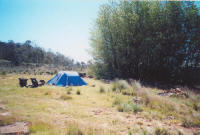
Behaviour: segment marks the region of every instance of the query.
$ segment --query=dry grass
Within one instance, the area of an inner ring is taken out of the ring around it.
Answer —
[[[9,116],[1,116],[0,119],[1,126],[15,121],[27,121],[32,122],[31,130],[31,134],[35,135],[54,134],[76,134],[80,131],[84,135],[94,134],[98,135],[99,134],[126,134],[130,131],[131,134],[144,134],[144,130],[146,134],[154,134],[157,128],[163,129],[161,128],[171,129],[175,134],[179,132],[177,126],[183,123],[183,117],[187,116],[191,122],[197,126],[199,113],[198,106],[199,104],[194,105],[195,102],[199,103],[198,95],[192,94],[188,99],[176,98],[168,98],[157,96],[155,93],[155,89],[142,87],[139,82],[135,82],[130,85],[126,81],[115,82],[116,90],[112,91],[113,84],[106,84],[100,81],[89,79],[85,79],[89,85],[82,87],[68,87],[68,88],[49,86],[45,86],[37,88],[20,88],[18,85],[18,78],[21,77],[28,78],[35,77],[38,79],[48,80],[53,76],[47,75],[10,75],[8,74],[3,77],[0,77],[0,105],[5,105],[7,110],[12,114]],[[189,129],[182,127],[181,133],[190,134],[197,132],[197,129]],[[132,102],[133,97],[141,97],[141,103],[136,104]],[[118,107],[121,106],[123,112],[118,112]],[[104,94],[99,93],[103,87]],[[78,90],[80,91],[80,95],[76,95]],[[173,116],[173,119],[168,119],[169,116]],[[130,94],[124,94],[125,91]],[[159,124],[159,127],[155,126]]]

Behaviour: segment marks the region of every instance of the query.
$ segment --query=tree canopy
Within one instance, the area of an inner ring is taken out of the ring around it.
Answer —
[[[167,1],[163,2],[155,1],[139,1],[125,0],[127,1],[110,2],[101,6],[99,13],[94,26],[91,32],[91,39],[92,55],[95,61],[95,65],[93,66],[93,70],[97,78],[105,78],[109,79],[118,78],[132,78],[150,81],[160,81],[174,83],[180,83],[189,84],[194,83],[199,80],[200,64],[200,15],[200,11],[195,2],[187,1],[183,2],[179,1]]]
[[[0,40],[0,59],[6,60],[10,61],[13,65],[18,66],[24,64],[35,63],[33,64],[42,65],[44,64],[58,66],[63,66],[70,70],[73,68],[83,69],[86,68],[86,64],[83,62],[76,62],[72,59],[63,55],[63,54],[51,52],[52,51],[46,51],[40,47],[36,46],[34,43],[29,40],[28,40],[24,43],[15,43],[14,41],[2,42]]]

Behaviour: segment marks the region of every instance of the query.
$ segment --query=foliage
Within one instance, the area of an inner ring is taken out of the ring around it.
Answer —
[[[13,41],[5,42],[1,42],[0,40],[0,59],[4,60],[5,61],[12,62],[9,64],[17,66],[21,65],[28,66],[30,66],[34,65],[38,66],[42,64],[46,64],[60,66],[64,66],[68,68],[70,70],[73,68],[71,67],[81,69],[86,68],[86,63],[82,62],[78,62],[74,63],[74,60],[67,57],[57,52],[55,53],[51,51],[46,51],[43,49],[35,45],[32,41],[28,40],[24,43],[16,43]],[[57,70],[56,70],[51,74],[56,74],[57,72]]]
[[[164,2],[154,1],[137,1],[127,0],[125,1],[115,2],[111,1],[110,3],[101,6],[95,25],[91,33],[91,43],[92,51],[91,53],[95,61],[95,63],[92,68],[97,78],[106,78],[110,79],[115,78],[132,78],[150,81],[160,81],[169,83],[188,84],[194,84],[199,80],[200,74],[199,64],[200,58],[200,25],[199,27],[200,19],[199,10],[195,3],[190,1],[168,1]]]

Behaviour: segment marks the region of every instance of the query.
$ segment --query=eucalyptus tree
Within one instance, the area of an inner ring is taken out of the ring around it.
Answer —
[[[96,63],[93,67],[93,70],[98,78],[133,78],[145,80],[152,80],[181,83],[185,82],[189,79],[188,76],[184,76],[185,72],[189,73],[193,68],[198,68],[199,64],[200,50],[200,40],[199,36],[200,32],[199,24],[200,18],[199,10],[194,2],[184,2],[168,1],[164,2],[152,1],[136,1],[126,0],[128,1],[110,2],[101,6],[100,10],[93,29],[91,32],[91,39],[92,55]],[[190,69],[186,71],[186,67]]]

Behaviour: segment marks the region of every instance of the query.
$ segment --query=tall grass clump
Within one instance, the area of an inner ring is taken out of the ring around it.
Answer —
[[[156,130],[155,128],[155,133],[153,134],[158,135],[171,135],[171,133],[167,132],[169,131],[163,128],[157,128]]]
[[[81,93],[82,92],[78,89],[76,92],[77,95],[80,95]]]
[[[123,80],[115,80],[112,85],[112,91],[119,91],[120,92],[125,89],[129,88],[129,83],[128,85],[127,81]]]
[[[7,74],[6,71],[2,71],[1,73],[0,71],[0,75],[6,76],[5,75]]]
[[[64,100],[68,100],[72,99],[72,97],[64,94],[63,93],[60,97],[60,99]]]
[[[54,135],[61,134],[65,134],[68,132],[64,129],[60,129],[54,126],[50,125],[46,123],[40,122],[36,122],[36,123],[34,122],[30,127],[30,134],[45,135]]]
[[[160,97],[162,96],[155,95],[149,92],[147,88],[141,87],[139,90],[137,87],[136,91],[136,95],[139,97],[141,97],[142,103],[142,104],[151,109],[157,110],[163,114],[167,114],[172,113],[173,113],[173,111],[175,116],[175,112],[177,109],[177,105],[165,97]]]
[[[70,87],[68,88],[66,88],[67,94],[71,94],[72,88]]]
[[[113,105],[117,105],[121,104],[122,101],[121,100],[119,97],[115,97],[113,101]]]
[[[138,90],[142,88],[140,81],[139,81],[134,80],[130,82],[132,87],[136,90]]]
[[[135,104],[131,102],[126,102],[128,103],[123,103],[117,106],[119,107],[117,108],[119,112],[134,112],[135,113],[143,111],[143,110],[140,105]]]
[[[67,131],[67,135],[83,135],[83,133],[79,127],[71,124],[69,125],[68,126]]]
[[[182,126],[187,127],[185,128],[195,127],[199,127],[200,129],[200,118],[199,117],[185,116],[182,118]]]
[[[99,92],[102,93],[106,92],[105,91],[104,87],[102,86],[100,86]]]

